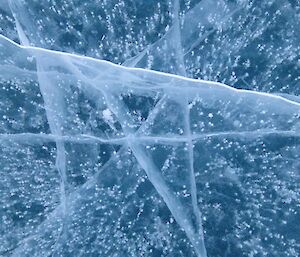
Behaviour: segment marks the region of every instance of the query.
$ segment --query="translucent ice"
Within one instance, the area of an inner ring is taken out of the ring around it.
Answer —
[[[0,33],[0,39],[0,256],[154,256],[297,256],[300,251],[300,237],[295,228],[300,226],[300,109],[297,62],[299,46],[294,28],[299,22],[299,8],[289,0],[264,2],[215,0],[158,2],[154,1],[49,1],[0,1]],[[273,94],[233,88],[220,83],[186,78],[190,77],[227,81],[232,86],[277,93]],[[281,21],[287,22],[290,28],[281,28]],[[281,74],[284,85],[275,80]],[[275,44],[270,26],[276,31]]]
[[[88,255],[99,254],[103,256],[149,254],[153,252],[187,256],[193,255],[206,256],[201,209],[205,211],[206,221],[218,214],[219,223],[206,226],[229,226],[225,210],[220,214],[223,202],[232,199],[227,203],[233,212],[230,222],[236,223],[238,231],[226,231],[226,236],[247,248],[255,240],[261,240],[258,232],[251,232],[251,226],[258,226],[263,230],[270,230],[267,236],[272,237],[281,230],[280,225],[269,228],[270,219],[277,219],[283,203],[297,206],[293,201],[299,202],[299,172],[299,150],[300,104],[282,97],[268,94],[234,89],[222,84],[186,78],[142,69],[122,67],[105,61],[27,46],[19,46],[4,37],[0,37],[1,113],[1,159],[2,170],[1,195],[3,224],[1,230],[1,253],[16,256],[44,256],[55,253],[59,255],[72,254],[77,249]],[[210,248],[216,243],[212,229],[208,229],[206,241]],[[223,195],[218,208],[210,197],[218,198],[218,194]],[[283,221],[288,222],[298,212],[285,214]],[[293,240],[284,242],[291,247],[296,246]],[[256,247],[269,248],[261,242]],[[216,210],[211,215],[211,203]],[[176,223],[171,222],[171,216],[175,218]],[[232,189],[222,190],[225,185]]]
[[[111,61],[120,64],[124,63],[130,65],[178,74],[178,68],[185,66],[186,74],[190,77],[222,82],[233,87],[263,91],[268,92],[300,94],[299,78],[300,28],[300,7],[298,1],[288,0],[255,1],[245,0],[163,0],[159,1],[115,0],[86,0],[82,1],[74,0],[55,0],[47,1],[17,0],[11,1],[11,12],[6,0],[1,0],[0,5],[0,33],[19,43],[14,16],[18,20],[31,44],[37,46],[49,49],[81,54]],[[177,58],[176,52],[180,44],[182,48],[182,54]]]

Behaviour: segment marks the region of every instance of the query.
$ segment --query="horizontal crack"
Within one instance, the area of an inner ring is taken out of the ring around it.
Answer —
[[[76,135],[70,135],[60,136],[52,134],[19,133],[17,134],[0,134],[0,141],[12,141],[20,143],[31,144],[39,144],[49,142],[70,142],[82,144],[91,144],[100,143],[107,144],[122,145],[126,144],[128,140],[137,142],[141,143],[154,144],[166,144],[183,143],[188,142],[191,139],[189,138],[185,136],[175,135],[164,136],[156,135],[158,136],[144,135],[138,135],[132,134],[129,139],[126,136],[117,138],[103,138],[96,136],[84,134]],[[269,135],[288,136],[300,137],[300,133],[295,131],[275,130],[260,130],[256,131],[239,131],[211,132],[199,134],[191,134],[191,138],[193,142],[207,138],[218,137],[243,137],[256,138]]]

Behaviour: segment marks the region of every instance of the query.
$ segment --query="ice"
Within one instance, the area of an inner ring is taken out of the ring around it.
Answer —
[[[0,37],[0,162],[1,166],[0,199],[0,256],[199,256],[296,256],[300,249],[299,233],[294,229],[299,225],[300,201],[300,107],[297,83],[297,72],[289,73],[286,78],[279,71],[287,67],[297,67],[297,37],[292,29],[279,29],[278,49],[260,36],[270,34],[268,15],[264,16],[265,9],[274,16],[274,28],[280,27],[280,19],[297,24],[298,10],[288,1],[277,11],[279,3],[275,1],[255,5],[247,1],[174,1],[167,3],[144,2],[148,8],[131,1],[67,1],[1,1],[1,22],[8,24]],[[277,66],[265,65],[251,66],[258,57],[249,56],[259,42],[261,48],[267,49],[267,63],[275,62]],[[283,87],[275,78],[279,73],[287,83]],[[199,77],[228,83],[236,88],[217,82],[199,79]]]
[[[28,88],[39,84],[43,100],[33,98],[30,102],[36,106],[43,105],[46,112],[36,113],[31,111],[30,105],[19,103],[21,112],[37,119],[48,121],[49,129],[43,130],[40,126],[31,132],[26,126],[13,133],[10,128],[11,119],[18,121],[18,115],[1,108],[1,143],[3,151],[10,149],[28,152],[28,146],[38,150],[34,159],[37,164],[27,161],[30,168],[24,167],[14,170],[8,162],[10,158],[6,152],[1,155],[9,173],[4,173],[3,186],[12,188],[8,181],[12,175],[24,180],[25,185],[15,187],[23,203],[30,210],[36,210],[29,203],[39,202],[38,198],[24,198],[25,191],[33,193],[32,182],[24,178],[32,169],[42,185],[48,185],[39,167],[40,164],[56,182],[56,188],[44,189],[40,213],[32,213],[31,217],[19,217],[25,223],[6,222],[2,230],[2,253],[8,253],[14,256],[39,256],[53,253],[62,254],[66,251],[73,251],[79,242],[71,240],[87,236],[81,246],[84,252],[97,252],[107,256],[125,251],[125,255],[129,255],[132,247],[137,251],[138,247],[134,242],[121,249],[110,240],[121,240],[114,225],[115,221],[103,213],[97,222],[95,211],[107,208],[108,213],[116,211],[108,206],[117,200],[111,194],[120,199],[129,193],[123,184],[135,188],[130,194],[136,195],[138,187],[148,179],[154,188],[141,197],[136,196],[141,202],[152,197],[160,199],[158,205],[154,204],[150,209],[167,208],[185,233],[193,248],[189,250],[189,243],[185,241],[186,253],[194,253],[198,256],[206,256],[205,239],[200,209],[205,209],[197,199],[206,199],[205,190],[199,190],[204,182],[210,183],[211,179],[218,179],[222,173],[248,197],[249,192],[243,192],[248,172],[243,165],[235,163],[234,156],[225,156],[222,149],[233,145],[242,151],[249,146],[263,147],[263,154],[276,156],[258,165],[263,171],[265,166],[272,166],[272,172],[279,176],[288,184],[299,179],[296,169],[299,146],[299,126],[300,104],[282,97],[268,94],[231,88],[219,83],[188,79],[179,76],[135,68],[127,68],[105,61],[28,46],[19,46],[1,35],[0,47],[1,59],[1,81],[9,84],[10,90],[19,91],[29,98],[33,97]],[[52,168],[43,165],[39,155],[38,147],[46,148],[49,143],[56,153],[52,153]],[[209,174],[201,162],[215,156],[219,161],[223,159],[224,164],[215,163],[217,171],[212,165]],[[137,109],[143,110],[145,98],[150,98],[148,116],[136,119]],[[82,232],[85,222],[92,222],[89,226],[97,226],[93,239]],[[279,157],[293,165],[283,177]],[[14,73],[5,72],[7,64],[29,76],[19,77]],[[149,221],[140,221],[147,227],[162,217],[153,215]],[[175,254],[174,237],[168,243],[174,246],[160,248]],[[259,158],[261,152],[253,153],[249,150],[243,158]],[[140,101],[135,107],[135,112],[131,111],[133,101],[125,101],[127,96]],[[275,139],[282,146],[275,148],[268,142]],[[120,214],[112,214],[121,219],[125,206],[119,206]],[[299,187],[291,189],[298,202]],[[2,216],[11,219],[11,207]],[[60,196],[48,208],[49,200],[55,196]],[[133,208],[138,203],[129,200],[126,204]],[[12,204],[4,193],[3,204]],[[139,217],[130,216],[131,222],[139,222]],[[102,194],[113,198],[106,203]],[[80,216],[83,220],[80,226],[76,221]],[[153,247],[159,252],[160,246],[153,243]],[[92,126],[97,120],[101,121],[97,127]],[[123,179],[115,176],[121,171]],[[135,232],[135,237],[143,236]],[[14,95],[8,94],[8,100]],[[253,199],[248,199],[249,206]],[[126,166],[130,162],[131,168]]]
[[[297,1],[285,0],[281,1],[277,0],[256,2],[245,0],[230,1],[226,0],[191,0],[179,1],[178,13],[175,9],[175,1],[142,1],[124,0],[102,1],[60,1],[56,0],[46,1],[17,0],[13,1],[12,8],[19,22],[32,45],[38,46],[49,49],[81,54],[111,61],[115,63],[154,69],[161,71],[176,73],[180,65],[175,54],[179,45],[178,34],[180,34],[184,62],[186,72],[189,77],[205,79],[213,81],[220,81],[230,86],[267,92],[299,94],[299,37],[298,28],[300,27],[299,8]],[[13,17],[5,0],[1,1],[0,8],[0,25],[1,33],[14,40],[19,42]],[[179,29],[176,24],[179,19]]]

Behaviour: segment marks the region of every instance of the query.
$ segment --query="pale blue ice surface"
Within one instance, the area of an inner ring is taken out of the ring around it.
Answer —
[[[254,4],[247,1],[175,1],[171,2],[139,1],[16,1],[0,1],[1,16],[0,57],[0,160],[1,167],[0,198],[0,256],[7,256],[221,256],[299,256],[300,248],[299,218],[300,204],[300,137],[299,68],[299,36],[295,30],[299,16],[299,6],[292,1],[272,1]],[[223,82],[232,86],[200,79]]]

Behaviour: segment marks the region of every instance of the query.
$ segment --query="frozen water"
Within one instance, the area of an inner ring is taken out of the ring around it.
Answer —
[[[280,27],[285,20],[296,27],[299,16],[299,6],[286,0],[281,8],[278,1],[254,4],[247,1],[178,1],[168,2],[142,1],[146,7],[135,1],[0,1],[1,18],[0,55],[0,160],[1,167],[0,198],[0,256],[7,256],[229,256],[297,256],[300,251],[300,234],[296,229],[300,224],[300,111],[298,77],[299,37],[292,26],[286,30]],[[261,55],[276,66],[261,65],[257,60],[261,57],[247,56],[257,42],[268,52]],[[263,39],[261,35],[273,37],[267,26],[279,29],[278,49],[271,39]],[[233,88],[221,83],[189,78],[199,76],[216,81],[220,78],[232,86],[266,92]],[[287,64],[290,68],[279,83],[271,77],[278,75]],[[266,11],[274,17],[271,23],[264,15]],[[285,64],[281,63],[284,54],[289,54]],[[253,17],[263,17],[261,22]],[[243,72],[249,76],[238,76]],[[247,15],[253,16],[249,22]]]
[[[14,0],[11,7],[23,28],[31,44],[45,48],[81,54],[111,61],[118,64],[127,63],[141,67],[176,73],[177,64],[174,59],[174,52],[178,47],[180,36],[186,73],[190,77],[218,81],[234,87],[270,92],[279,92],[299,95],[299,61],[300,21],[299,0],[275,0],[261,1],[239,0],[178,0],[179,8],[170,0],[153,1],[139,0],[68,0],[35,1],[31,0]],[[0,33],[19,43],[15,23],[6,0],[0,0]]]
[[[222,84],[190,79],[136,68],[126,68],[104,61],[32,47],[22,47],[1,36],[0,43],[2,93],[3,98],[1,111],[2,201],[3,207],[2,252],[16,256],[44,256],[54,252],[59,255],[72,254],[79,247],[83,253],[112,256],[113,254],[136,255],[153,251],[192,255],[205,256],[201,215],[198,206],[206,212],[206,220],[217,214],[219,222],[208,232],[207,243],[214,245],[215,231],[219,225],[238,230],[225,233],[236,248],[240,244],[253,250],[252,240],[261,240],[259,233],[270,230],[263,236],[270,240],[281,225],[270,228],[269,224],[283,212],[280,223],[286,222],[291,226],[298,213],[296,207],[299,202],[299,152],[300,104],[275,95],[233,89]],[[291,238],[283,243],[296,248],[296,234],[291,233]],[[234,214],[231,218],[221,207],[224,202],[231,207]],[[253,225],[258,226],[261,232],[250,232]],[[292,211],[285,210],[281,204],[296,208]],[[262,243],[256,246],[268,251],[268,246]],[[186,240],[179,227],[184,231],[190,243]],[[171,223],[171,214],[178,224]],[[228,222],[237,223],[228,227]]]

